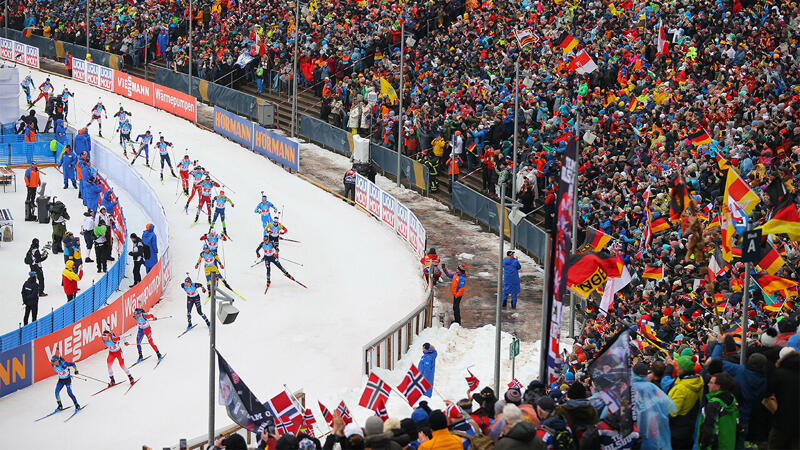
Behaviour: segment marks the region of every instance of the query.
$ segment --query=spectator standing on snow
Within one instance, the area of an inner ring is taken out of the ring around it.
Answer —
[[[48,295],[44,291],[44,279],[42,267],[42,262],[47,259],[48,255],[46,248],[42,253],[39,249],[39,240],[35,238],[31,241],[31,245],[25,257],[25,263],[28,264],[30,271],[36,274],[38,281],[38,294],[41,298]]]
[[[147,254],[146,246],[134,232],[130,236],[132,244],[131,250],[129,253],[133,260],[133,283],[128,287],[133,287],[141,281],[141,268],[144,264]]]
[[[149,257],[145,258],[145,262],[146,274],[155,266],[158,261],[158,254],[157,237],[154,231],[155,229],[154,224],[147,224],[146,229],[142,234],[141,241],[149,247]]]
[[[429,397],[431,396],[434,384],[435,371],[436,359],[438,354],[435,348],[429,343],[423,343],[423,354],[419,362],[418,367],[421,373],[432,386],[423,394]]]
[[[37,320],[38,310],[39,292],[40,288],[37,282],[37,273],[32,271],[31,271],[28,278],[23,285],[21,293],[24,306],[25,306],[25,311],[23,321],[23,325],[28,325],[29,313],[31,316],[31,321],[34,322]]]
[[[465,285],[467,277],[465,267],[462,263],[458,265],[456,272],[450,273],[446,268],[446,264],[442,262],[442,269],[447,277],[451,279],[451,292],[453,296],[453,304],[454,322],[459,324],[461,324],[460,303],[463,297],[465,290]]]
[[[511,305],[512,309],[516,309],[517,297],[521,290],[520,285],[519,271],[521,266],[515,255],[515,251],[512,250],[507,252],[507,256],[503,260],[503,276],[504,286],[502,295],[503,299],[502,306],[506,307],[507,301],[507,297],[511,295]]]

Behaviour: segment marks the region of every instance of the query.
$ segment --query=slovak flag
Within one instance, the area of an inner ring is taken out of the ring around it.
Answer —
[[[386,400],[382,397],[377,400],[374,411],[377,416],[384,422],[389,418],[386,408],[385,403]]]
[[[334,419],[333,415],[322,403],[318,401],[318,404],[321,412],[325,420],[329,427],[333,427],[333,419]]]
[[[368,380],[359,402],[359,405],[368,409],[374,410],[379,400],[383,399],[385,401],[389,396],[391,392],[390,390],[390,386],[383,381],[375,374],[371,373]]]
[[[397,388],[406,398],[412,407],[417,401],[427,390],[431,388],[431,385],[414,364],[412,364],[403,380]]]
[[[663,21],[660,21],[658,29],[657,46],[657,55],[668,55],[668,43],[666,39],[666,35],[663,26]]]
[[[346,424],[350,424],[353,420],[348,408],[347,407],[343,400],[342,400],[337,408],[337,410],[340,414],[341,417],[345,423]]]
[[[511,389],[511,388],[522,389],[523,386],[521,382],[520,382],[515,378],[509,383],[508,384],[508,388]]]
[[[469,392],[471,392],[475,390],[479,387],[479,380],[474,376],[470,370],[467,370],[469,374],[469,377],[465,377],[469,387]]]

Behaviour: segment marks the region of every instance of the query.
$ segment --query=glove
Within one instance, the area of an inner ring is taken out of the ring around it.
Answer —
[[[199,268],[199,264],[196,264],[195,267],[195,269]]]
[[[78,368],[76,366],[74,369],[74,374],[77,375],[79,374]]]
[[[224,267],[221,263],[219,266],[220,269],[224,269]]]

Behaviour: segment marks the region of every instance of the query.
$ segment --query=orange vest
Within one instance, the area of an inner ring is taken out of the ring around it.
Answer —
[[[39,173],[38,169],[36,170],[31,170],[30,173],[30,178],[29,180],[26,176],[25,182],[27,187],[38,187],[39,183]]]
[[[451,283],[451,292],[454,297],[462,297],[464,294],[466,283],[459,290],[458,286],[460,281],[461,273],[456,272],[453,277]]]
[[[448,166],[448,175],[457,174],[461,173],[460,172],[459,163],[460,162],[459,158],[455,157],[450,157],[447,162]]]

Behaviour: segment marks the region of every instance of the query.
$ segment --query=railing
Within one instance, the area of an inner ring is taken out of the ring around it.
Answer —
[[[16,134],[6,134],[0,135],[0,149],[2,149],[2,157],[0,157],[0,165],[27,165],[32,163],[43,164],[50,164],[57,163],[57,152],[53,152],[50,147],[50,142],[54,139],[63,144],[66,143],[72,145],[72,134],[68,133],[62,137],[52,133],[41,133],[36,136],[37,142],[24,142],[24,136]]]

